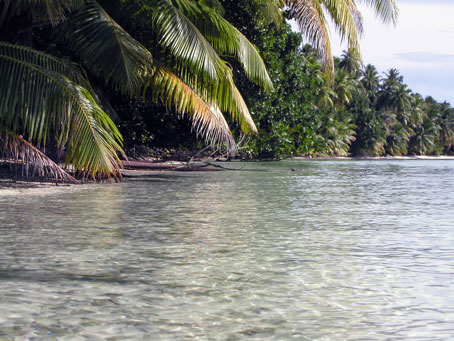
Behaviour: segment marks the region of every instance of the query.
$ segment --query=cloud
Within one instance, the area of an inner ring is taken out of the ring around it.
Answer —
[[[449,64],[454,63],[454,54],[441,53],[437,53],[420,51],[418,52],[407,52],[395,53],[393,56],[399,59],[410,62],[425,63],[438,63]]]
[[[450,27],[448,27],[441,29],[440,29],[436,32],[441,33],[454,33],[454,26]]]

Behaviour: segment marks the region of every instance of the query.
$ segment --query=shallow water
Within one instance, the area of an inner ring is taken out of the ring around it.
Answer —
[[[130,180],[118,185],[80,186],[33,191],[21,190],[0,191],[0,339],[133,339],[178,340],[186,339],[249,340],[450,340],[454,335],[454,161],[400,160],[324,161],[297,160],[274,163],[231,164],[243,171],[188,173],[163,173],[153,177]]]

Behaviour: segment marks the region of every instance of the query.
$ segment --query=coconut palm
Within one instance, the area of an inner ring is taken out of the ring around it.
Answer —
[[[335,103],[338,108],[342,108],[349,104],[352,98],[352,93],[354,89],[354,82],[349,76],[348,72],[343,69],[337,69],[335,75],[334,84],[333,89],[336,95]]]
[[[350,146],[355,140],[355,130],[356,126],[351,123],[349,119],[339,120],[332,114],[324,123],[322,135],[323,136],[324,152],[329,155],[348,156],[349,152]]]
[[[361,74],[362,72],[361,82],[367,92],[375,93],[378,91],[379,83],[380,82],[377,69],[373,65],[369,64],[362,70]]]
[[[419,154],[424,155],[431,152],[435,145],[435,141],[439,136],[438,130],[435,124],[427,117],[424,121],[414,129],[414,134],[411,139],[409,143],[409,152],[415,154]]]
[[[246,105],[233,81],[231,68],[218,54],[224,54],[236,57],[251,80],[267,88],[273,87],[262,60],[254,48],[240,32],[222,18],[218,7],[190,0],[153,0],[137,3],[150,13],[157,41],[154,55],[120,26],[105,9],[131,5],[118,2],[87,0],[0,0],[0,67],[0,75],[5,81],[0,86],[0,94],[3,99],[0,108],[0,152],[4,156],[16,156],[41,175],[51,168],[45,175],[51,177],[61,173],[56,165],[42,152],[53,147],[66,153],[66,164],[72,164],[75,171],[93,177],[119,177],[120,161],[118,155],[122,153],[120,134],[107,113],[99,106],[99,99],[87,76],[103,79],[105,84],[124,95],[138,96],[145,91],[154,101],[162,101],[177,112],[189,114],[193,119],[195,130],[213,144],[221,142],[230,150],[235,150],[235,143],[222,112],[228,112],[240,125],[244,132],[256,132],[255,127]],[[35,46],[33,31],[48,26],[53,39],[81,62],[88,72],[71,62],[23,45]],[[46,158],[46,165],[35,160]]]
[[[451,150],[454,140],[454,110],[448,102],[438,103],[432,98],[428,97],[425,101],[425,119],[422,125],[425,125],[425,131],[431,128],[430,132],[436,131],[436,134],[430,134],[436,137],[434,141],[437,147],[437,152],[442,153],[448,152]]]
[[[360,70],[360,64],[357,55],[356,57],[354,51],[348,50],[349,51],[344,50],[341,57],[338,67],[348,72],[348,74],[354,78],[357,78],[358,71]]]
[[[454,141],[454,110],[448,102],[444,102],[438,105],[438,114],[435,119],[435,122],[438,128],[439,136],[439,142],[446,150],[450,149]]]
[[[334,71],[334,64],[331,50],[331,46],[327,24],[327,18],[331,19],[338,34],[348,42],[349,50],[355,58],[360,57],[360,45],[359,38],[362,33],[362,16],[358,9],[357,4],[363,3],[370,6],[384,22],[395,22],[397,18],[398,12],[395,0],[361,0],[357,1],[351,0],[284,0],[280,1],[272,0],[266,0],[276,4],[285,4],[290,9],[291,15],[297,22],[300,28],[302,33],[314,46],[319,53],[327,70],[332,74]]]

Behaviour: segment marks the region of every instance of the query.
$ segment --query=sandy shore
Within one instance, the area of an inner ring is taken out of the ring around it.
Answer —
[[[362,159],[369,160],[454,160],[454,156],[387,156],[377,157],[371,156],[353,157],[347,156],[349,157],[343,156],[326,156],[314,157],[298,156],[293,158],[294,159],[317,160],[362,160]]]

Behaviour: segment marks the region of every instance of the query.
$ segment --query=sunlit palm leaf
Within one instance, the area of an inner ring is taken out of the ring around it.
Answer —
[[[330,43],[326,25],[325,15],[329,14],[329,16],[333,21],[336,29],[343,39],[347,39],[350,47],[355,53],[357,57],[360,57],[360,51],[359,36],[362,31],[362,22],[360,13],[357,8],[355,0],[285,0],[285,4],[290,8],[292,16],[295,18],[302,32],[314,46],[321,57],[326,68],[333,75],[333,64]],[[367,4],[372,7],[380,18],[384,21],[396,21],[398,12],[395,0],[360,0],[357,2],[362,2]]]
[[[192,119],[196,133],[204,136],[210,144],[224,143],[226,148],[231,152],[235,152],[236,146],[232,135],[224,117],[215,104],[211,105],[182,80],[168,70],[163,67],[158,67],[150,81],[150,85],[155,102],[159,100],[165,103],[168,108],[172,108],[177,112],[181,114],[187,113]]]
[[[218,82],[205,82],[203,78],[199,78],[190,74],[183,74],[182,81],[189,86],[207,103],[214,103],[221,111],[230,115],[234,121],[239,123],[243,132],[247,134],[252,133],[257,133],[257,129],[253,121],[248,108],[234,82],[232,72],[230,68],[226,68],[226,76]]]
[[[222,111],[230,114],[234,121],[237,121],[240,125],[242,131],[247,134],[258,132],[247,106],[241,94],[234,83],[232,71],[229,68],[225,79],[216,87],[211,89],[218,105]]]
[[[199,3],[203,5],[211,8],[221,15],[224,16],[225,12],[225,10],[220,1],[218,0],[199,0]]]
[[[191,1],[187,2],[179,1],[175,2],[179,5],[179,9],[170,1],[164,0],[160,0],[156,8],[153,13],[153,21],[156,26],[158,36],[160,37],[159,44],[170,50],[174,57],[184,61],[213,80],[218,80],[223,78],[225,74],[225,67],[222,60],[207,40],[194,24],[183,12],[188,13],[194,10],[194,3]]]
[[[360,3],[364,3],[368,5],[373,8],[378,16],[385,22],[391,22],[396,23],[399,12],[397,7],[396,0],[359,0]]]
[[[348,42],[350,50],[355,51],[358,56],[360,56],[360,48],[359,37],[362,32],[362,18],[353,0],[324,0],[323,4],[334,23],[337,31],[342,39],[346,39]]]
[[[165,103],[170,103],[177,108],[185,108],[178,111],[182,112],[186,110],[186,106],[180,103],[192,103],[190,90],[186,81],[186,91],[175,91],[171,84],[179,77],[165,73],[166,77],[162,76],[162,71],[157,66],[158,62],[152,58],[150,52],[135,40],[107,15],[108,14],[95,2],[88,5],[72,16],[60,27],[63,32],[61,36],[83,59],[92,60],[90,67],[96,71],[121,91],[132,95],[140,93],[147,80],[152,79],[151,86],[155,98],[163,98],[163,93],[167,93],[169,97],[165,99]],[[196,120],[194,124],[198,127],[201,123],[200,117],[205,117],[206,124],[196,129],[210,140],[220,139],[227,145],[232,145],[230,130],[225,131],[225,118],[219,119],[219,114],[207,110],[203,111],[204,116],[196,115],[200,112],[189,106],[186,111]],[[210,47],[218,60],[222,73],[217,75],[224,79],[228,69],[223,63],[214,50]],[[159,89],[159,80],[164,80],[164,85],[173,89],[171,92],[168,88]],[[215,97],[203,97],[206,103],[216,102]],[[195,77],[199,79],[204,77],[193,76],[189,71],[192,69],[187,69],[184,73],[191,78]],[[70,26],[80,27],[79,29],[71,31]],[[213,118],[207,118],[211,114]]]
[[[236,57],[241,64],[247,76],[250,80],[267,89],[272,89],[273,85],[265,66],[264,62],[255,48],[244,35],[221,16],[210,8],[202,5],[190,0],[173,0],[176,6],[197,28],[216,51],[222,55],[227,55]]]
[[[326,19],[320,1],[287,0],[286,3],[290,8],[291,16],[296,19],[298,25],[303,35],[313,44],[315,49],[322,59],[325,68],[329,74],[334,74],[334,65]]]
[[[68,145],[67,158],[67,163],[71,162],[74,166],[76,171],[82,171],[86,174],[94,177],[105,176],[118,176],[120,163],[117,153],[122,153],[120,133],[109,117],[97,104],[89,90],[76,82],[82,75],[74,76],[75,70],[69,65],[29,48],[21,47],[5,43],[0,43],[0,78],[8,81],[0,82],[0,96],[3,100],[0,104],[0,121],[2,126],[16,132],[20,131],[27,135],[29,141],[44,144],[54,134],[59,148]]]
[[[67,173],[63,169],[35,147],[19,135],[0,127],[0,156],[5,159],[9,160],[16,165],[19,162],[22,169],[22,176],[29,178],[37,177],[51,179],[56,181],[60,181],[73,183],[77,183],[77,180]]]

